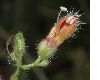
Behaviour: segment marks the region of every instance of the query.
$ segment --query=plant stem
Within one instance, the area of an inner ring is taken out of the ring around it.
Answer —
[[[27,65],[24,65],[20,68],[23,70],[30,70],[30,68],[32,68],[40,65],[38,64],[40,63],[42,59],[39,57],[38,57],[36,61],[32,63]]]
[[[19,80],[22,73],[21,69],[17,68],[15,72],[11,77],[10,80]]]
[[[21,67],[17,66],[17,68],[15,72],[11,77],[10,80],[20,80],[21,75],[23,71],[27,70],[31,70],[29,69],[40,65],[38,64],[40,63],[42,59],[39,57],[38,57],[36,61],[31,64],[23,65],[19,66]]]

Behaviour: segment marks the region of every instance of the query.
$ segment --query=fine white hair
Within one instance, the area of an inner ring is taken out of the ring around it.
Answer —
[[[67,8],[61,6],[61,8],[60,6],[61,11],[67,11]]]

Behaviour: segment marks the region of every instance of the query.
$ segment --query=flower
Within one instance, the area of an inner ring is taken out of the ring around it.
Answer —
[[[56,50],[59,45],[65,41],[63,40],[65,40],[72,36],[75,31],[75,30],[78,26],[80,24],[79,17],[82,15],[78,15],[78,12],[74,13],[70,13],[64,16],[60,19],[59,18],[59,17],[61,13],[61,11],[67,11],[67,8],[61,6],[60,8],[61,10],[59,14],[57,19],[57,23],[55,23],[53,27],[47,37],[43,40],[41,42],[38,47],[38,50],[39,56],[45,57],[49,57],[49,55],[52,55]]]
[[[78,19],[77,17],[72,15],[73,16],[65,16],[59,20],[59,22],[54,25],[49,34],[46,38],[45,40],[49,45],[50,43],[51,47],[56,48],[66,39],[68,39],[72,34],[76,28],[77,27]]]

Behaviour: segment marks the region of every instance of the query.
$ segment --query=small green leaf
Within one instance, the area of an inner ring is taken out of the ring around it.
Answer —
[[[25,52],[25,40],[22,33],[20,32],[18,32],[15,36],[14,38],[13,51],[11,55],[12,59],[19,65],[20,64],[21,66],[22,62],[22,58]]]

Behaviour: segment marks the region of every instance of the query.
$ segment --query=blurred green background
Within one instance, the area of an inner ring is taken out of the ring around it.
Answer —
[[[90,78],[90,23],[90,1],[88,0],[0,0],[0,80],[8,80],[15,70],[15,69],[13,66],[13,62],[9,57],[8,59],[9,56],[6,50],[5,51],[6,45],[5,47],[7,39],[12,35],[16,34],[19,30],[22,32],[26,40],[27,51],[23,59],[23,63],[25,64],[30,63],[36,59],[37,55],[36,44],[38,44],[49,32],[51,28],[56,21],[58,13],[60,9],[59,8],[60,6],[64,6],[68,8],[70,10],[75,9],[75,11],[77,11],[81,9],[80,14],[85,13],[81,18],[81,21],[88,23],[85,25],[81,25],[82,29],[77,33],[76,38],[71,38],[67,40],[58,48],[57,52],[51,61],[51,63],[45,68],[34,68],[33,70],[27,71],[22,75],[22,79],[20,80],[89,80]]]

